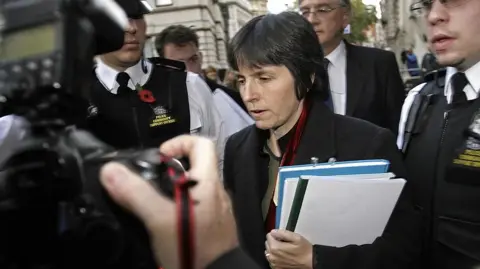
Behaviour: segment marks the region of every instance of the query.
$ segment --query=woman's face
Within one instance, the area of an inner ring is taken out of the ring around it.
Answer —
[[[284,66],[278,66],[270,65],[256,68],[239,67],[238,82],[240,94],[250,114],[255,120],[257,128],[266,130],[273,129],[277,129],[285,125],[288,129],[294,126],[302,109],[302,101],[297,100],[294,79],[289,70]]]

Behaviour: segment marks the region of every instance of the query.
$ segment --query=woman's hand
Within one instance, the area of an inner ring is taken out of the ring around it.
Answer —
[[[267,235],[266,248],[266,257],[273,269],[312,269],[313,257],[313,247],[311,243],[301,235],[285,230],[273,230]]]

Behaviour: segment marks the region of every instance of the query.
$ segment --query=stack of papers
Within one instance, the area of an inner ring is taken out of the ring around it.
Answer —
[[[387,172],[389,164],[386,160],[372,160],[370,161],[348,162],[332,164],[322,164],[302,166],[281,167],[279,174],[279,185],[283,186],[279,190],[279,205],[277,209],[277,228],[286,229],[289,222],[289,228],[307,238],[311,243],[337,247],[353,244],[359,245],[372,243],[377,237],[381,236],[405,184],[405,179],[392,179],[395,175]],[[292,220],[296,224],[291,226]],[[292,177],[292,172],[296,173]],[[298,184],[300,180],[303,184]]]

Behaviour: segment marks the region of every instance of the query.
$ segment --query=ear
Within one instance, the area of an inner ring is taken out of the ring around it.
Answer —
[[[203,55],[202,51],[199,51],[198,55],[199,57],[199,61],[200,65],[203,65]]]

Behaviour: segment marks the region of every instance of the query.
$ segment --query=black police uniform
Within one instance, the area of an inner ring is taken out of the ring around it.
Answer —
[[[113,94],[101,82],[93,71],[94,79],[90,94],[90,113],[85,128],[101,140],[118,149],[157,147],[164,141],[181,134],[190,133],[190,120],[189,101],[186,83],[186,74],[183,63],[160,59],[152,59],[148,81],[141,88],[150,92],[156,101],[149,103],[139,97],[139,90],[135,91],[120,83],[117,94]],[[95,234],[92,242],[89,241],[81,245],[89,249],[78,248],[78,253],[87,253],[86,257],[96,257],[94,262],[95,268],[114,269],[156,269],[160,267],[154,259],[151,251],[148,236],[142,224],[137,220],[117,207],[112,205],[110,200],[106,200],[105,204],[99,203],[100,212],[105,212],[103,207],[107,205],[121,225],[115,230],[117,234],[107,233],[109,230]],[[141,18],[147,11],[139,0],[116,0],[130,18]],[[105,197],[98,180],[88,180],[83,187],[94,197]],[[80,260],[66,258],[70,262],[68,268],[93,268],[90,259]],[[86,178],[95,178],[98,173],[98,168],[91,165],[86,173]],[[147,65],[143,64],[143,71],[147,73]],[[111,245],[106,244],[109,240]]]
[[[112,94],[99,80],[95,74],[92,89],[90,94],[91,110],[86,129],[93,133],[97,138],[118,149],[157,147],[165,141],[176,136],[190,133],[190,116],[188,95],[186,83],[186,72],[183,64],[174,61],[162,59],[152,59],[152,70],[146,84],[140,88],[150,91],[155,99],[154,103],[146,103],[140,99],[139,90],[131,90],[125,85],[121,85],[117,94]],[[115,0],[125,11],[130,19],[141,19],[149,10],[138,0]],[[126,88],[121,94],[121,87]],[[147,65],[143,65],[145,73]]]
[[[480,139],[480,98],[468,102],[463,91],[467,78],[463,78],[463,84],[452,76],[452,88],[455,92],[452,104],[448,104],[443,90],[444,85],[438,81],[445,80],[445,71],[442,77],[432,79],[423,90],[429,91],[431,95],[426,100],[426,107],[415,123],[415,131],[411,136],[405,155],[405,162],[409,176],[409,181],[415,191],[417,206],[423,210],[425,230],[423,258],[420,268],[453,269],[473,268],[480,263]]]
[[[187,73],[180,69],[176,69],[165,65],[161,65],[158,60],[156,64],[152,65],[152,70],[148,82],[142,88],[151,92],[155,100],[153,103],[146,103],[140,99],[139,92],[129,89],[127,94],[112,94],[96,77],[91,91],[90,100],[95,109],[89,120],[88,129],[101,140],[118,149],[157,147],[165,141],[176,136],[190,133],[190,114],[186,78]]]

